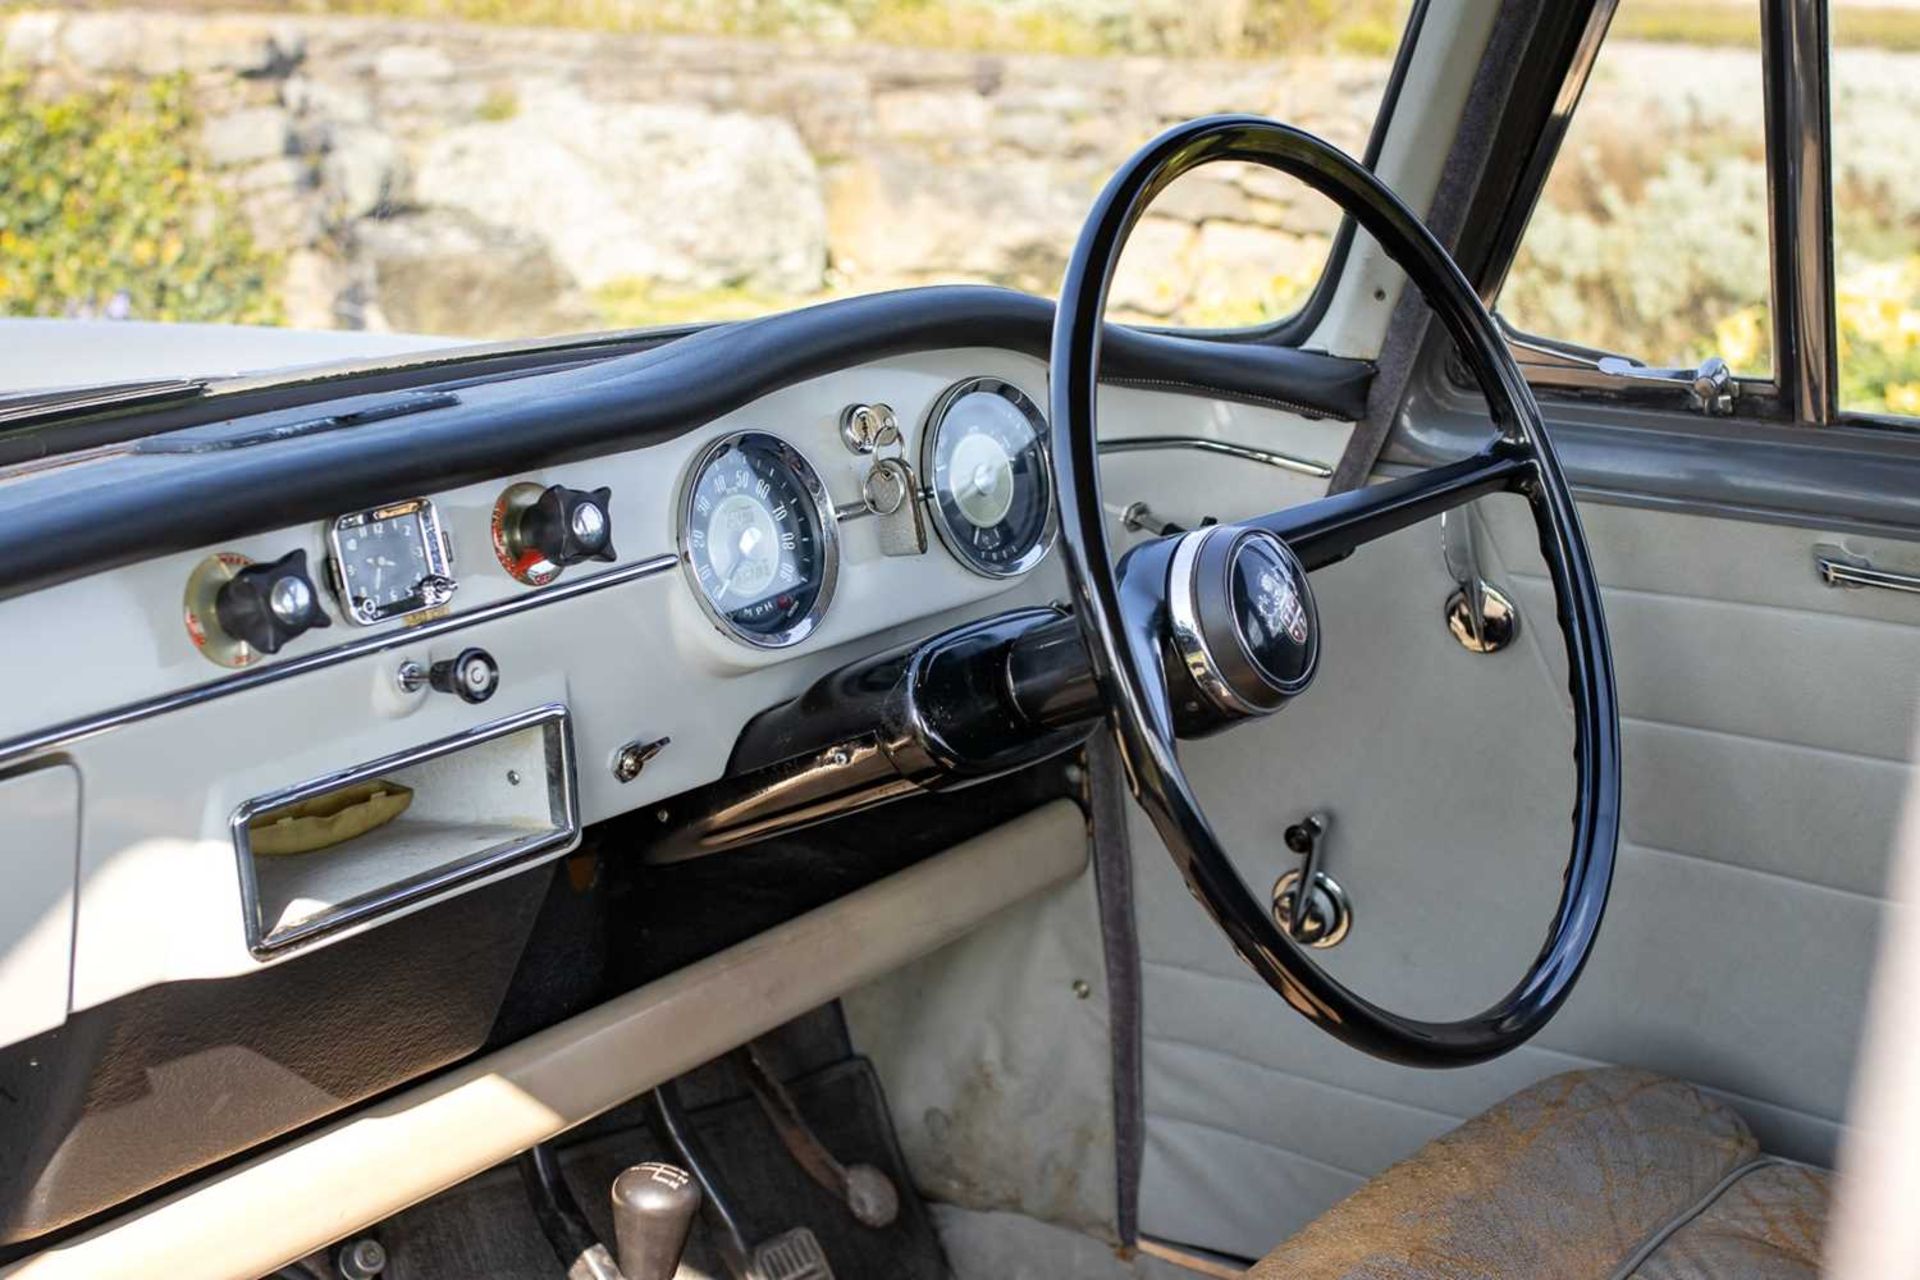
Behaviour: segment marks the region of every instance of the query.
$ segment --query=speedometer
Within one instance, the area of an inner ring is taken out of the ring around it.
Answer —
[[[1036,404],[1019,389],[1000,379],[983,377],[966,380],[947,390],[933,406],[922,440],[921,472],[929,481],[934,525],[943,543],[969,569],[988,577],[1010,577],[1027,571],[1046,554],[1054,530],[1053,493],[1045,446],[1046,421]]]
[[[682,489],[678,537],[681,558],[705,613],[724,632],[758,647],[773,648],[796,644],[814,631],[831,598],[838,569],[838,544],[833,512],[822,483],[806,459],[778,437],[759,432],[741,432],[717,440],[699,454]]]

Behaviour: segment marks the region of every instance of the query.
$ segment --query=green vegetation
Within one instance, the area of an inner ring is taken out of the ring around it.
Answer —
[[[1770,248],[1760,78],[1756,60],[1737,52],[1699,58],[1684,89],[1671,85],[1671,72],[1686,61],[1684,50],[1649,50],[1613,63],[1604,49],[1500,299],[1500,310],[1520,329],[1666,365],[1689,364],[1717,353],[1739,373],[1765,376],[1771,363]],[[1848,411],[1920,413],[1920,167],[1915,166],[1911,89],[1870,59],[1845,52],[1837,64],[1854,75],[1836,84],[1833,125],[1836,235],[1836,325],[1840,346],[1841,403]],[[1614,32],[1647,33],[1652,15],[1719,23],[1738,16],[1753,26],[1754,6],[1626,1]],[[1720,30],[1686,22],[1667,30],[1706,41]],[[1844,32],[1864,12],[1841,5],[1835,25]],[[1920,34],[1920,10],[1899,11]]]
[[[358,15],[607,31],[874,43],[951,49],[1084,55],[1146,54],[1247,57],[1341,53],[1363,56],[1389,56],[1398,43],[1411,0],[134,0],[149,7],[223,9],[248,8],[297,13]],[[0,0],[0,10],[30,6]]]
[[[1610,37],[1709,46],[1757,47],[1761,41],[1758,3],[1731,4],[1714,0],[1652,0],[1648,3],[1626,4],[1614,18]],[[1844,47],[1870,47],[1901,51],[1920,51],[1920,9],[1835,1],[1832,11],[1832,34],[1835,44]]]
[[[517,95],[510,89],[499,88],[490,91],[479,105],[476,114],[480,120],[492,122],[511,120],[519,114],[520,104]]]
[[[172,77],[56,98],[38,98],[19,78],[0,78],[0,270],[0,315],[119,315],[148,320],[271,323],[280,319],[272,259],[257,250],[230,197],[214,184],[194,151],[197,127],[184,78]]]
[[[842,295],[828,292],[805,296],[771,294],[743,287],[729,287],[695,290],[661,289],[646,281],[620,281],[595,290],[590,301],[604,326],[614,329],[637,328],[744,319],[821,302]]]
[[[1840,352],[1840,403],[1846,411],[1920,416],[1920,255],[1899,260],[1862,262],[1842,267],[1836,281],[1836,326]],[[1771,338],[1770,314],[1764,305],[1754,304],[1729,314],[1716,325],[1711,340],[1700,347],[1723,355],[1737,368],[1765,366]]]
[[[1743,374],[1764,374],[1770,361],[1766,180],[1753,61],[1732,54],[1689,60],[1683,50],[1642,50],[1616,74],[1602,59],[1499,304],[1519,328],[1667,364],[1722,354]],[[15,76],[0,79],[0,315],[124,315],[157,321],[280,322],[278,259],[254,243],[229,177],[211,171],[198,150],[199,125],[184,76],[54,95]],[[179,3],[604,29],[1086,54],[1386,56],[1397,43],[1408,0],[171,0]],[[1850,410],[1920,415],[1920,157],[1908,88],[1883,77],[1859,77],[1835,87],[1835,161],[1842,402]],[[1266,278],[1242,270],[1221,278],[1194,261],[1165,290],[1184,299],[1174,314],[1124,318],[1214,328],[1262,322],[1290,312],[1311,288],[1318,268]],[[845,280],[806,296],[777,296],[738,287],[686,292],[634,281],[596,291],[591,302],[604,323],[619,327],[739,318],[843,296],[852,286]],[[1703,0],[1627,0],[1615,20],[1614,39],[1750,47],[1758,40],[1757,5]],[[1839,44],[1920,50],[1920,9],[1837,3],[1833,21]],[[496,88],[476,108],[481,120],[513,119],[521,106],[511,89]],[[1681,91],[1645,68],[1684,65],[1701,74]]]
[[[320,14],[347,14],[627,32],[869,42],[906,46],[1087,55],[1154,54],[1261,58],[1293,54],[1337,53],[1388,57],[1397,46],[1410,0],[135,0],[156,7],[247,8]],[[1612,24],[1614,38],[1716,46],[1756,46],[1759,40],[1758,5],[1720,0],[1646,0],[1624,6]],[[1837,45],[1920,51],[1920,9],[1835,0],[1833,26]],[[35,7],[34,0],[0,0],[0,12]]]
[[[1836,286],[1837,325],[1840,347],[1841,403],[1848,410],[1920,416],[1920,254],[1897,261],[1864,264],[1842,272]]]

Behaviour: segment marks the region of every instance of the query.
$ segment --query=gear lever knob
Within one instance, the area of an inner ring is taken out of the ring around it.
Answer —
[[[626,1280],[672,1280],[681,1260],[695,1214],[702,1204],[702,1190],[688,1172],[672,1164],[648,1162],[627,1168],[612,1183],[612,1204],[619,1269]]]

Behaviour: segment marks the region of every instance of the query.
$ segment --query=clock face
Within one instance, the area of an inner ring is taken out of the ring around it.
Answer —
[[[1053,495],[1045,442],[1046,422],[1037,405],[1016,387],[997,379],[975,378],[949,389],[934,406],[922,442],[922,470],[929,483],[935,528],[950,552],[972,571],[991,577],[1009,577],[1026,571],[1044,557],[1053,533]]]
[[[454,587],[438,522],[430,501],[413,500],[338,517],[330,530],[336,588],[346,616],[363,625],[402,617],[444,604]]]
[[[819,479],[805,459],[783,441],[766,433],[746,432],[720,439],[700,456],[684,490],[679,537],[683,561],[706,613],[727,633],[759,647],[778,647],[796,643],[812,632],[826,608],[837,572],[837,547],[832,514]]]

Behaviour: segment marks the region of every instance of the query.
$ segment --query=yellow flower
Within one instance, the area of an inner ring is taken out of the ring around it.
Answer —
[[[1886,390],[1885,398],[1889,412],[1902,415],[1920,416],[1920,381],[1889,385]]]
[[[1748,369],[1756,367],[1765,355],[1766,335],[1764,307],[1755,306],[1742,308],[1724,317],[1715,327],[1715,349],[1734,369]]]

